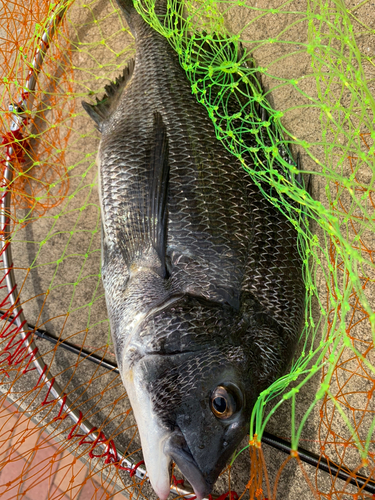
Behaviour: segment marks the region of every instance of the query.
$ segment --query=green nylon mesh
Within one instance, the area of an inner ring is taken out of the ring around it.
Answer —
[[[363,288],[363,281],[373,279],[374,262],[367,250],[365,241],[374,230],[374,206],[371,197],[374,180],[374,145],[365,150],[361,134],[368,133],[375,140],[374,120],[375,102],[367,82],[364,62],[369,59],[359,48],[353,28],[353,18],[341,1],[324,2],[308,1],[306,11],[294,12],[295,21],[275,37],[262,40],[244,38],[244,31],[252,32],[254,19],[243,25],[240,31],[233,34],[227,28],[225,22],[230,10],[238,6],[255,14],[255,20],[268,15],[267,22],[272,22],[273,17],[292,11],[291,2],[284,2],[273,9],[259,8],[241,0],[237,2],[184,2],[185,13],[180,2],[169,2],[166,20],[163,24],[154,13],[154,1],[136,1],[137,10],[149,24],[167,38],[178,54],[198,101],[205,106],[215,126],[217,137],[233,155],[237,157],[259,187],[263,181],[275,188],[279,196],[273,197],[263,190],[263,194],[285,214],[297,229],[299,250],[303,260],[307,302],[305,327],[301,336],[304,346],[299,358],[295,360],[290,373],[276,382],[260,395],[251,419],[250,434],[260,438],[269,417],[287,399],[292,399],[292,444],[296,447],[303,425],[317,402],[327,395],[335,404],[350,430],[363,457],[366,457],[375,421],[369,426],[365,444],[361,441],[330,390],[333,372],[344,349],[350,349],[364,364],[371,374],[375,373],[373,365],[356,346],[350,335],[351,294],[355,293],[358,305],[368,317],[374,339],[375,314],[371,303]],[[288,56],[302,52],[308,55],[310,66],[307,73],[295,78],[279,77],[273,68],[278,61],[274,60],[266,67],[245,68],[246,55],[239,54],[239,42],[252,49],[264,44],[288,44]],[[317,200],[294,180],[298,171],[295,163],[281,154],[282,150],[301,147],[311,159],[305,173],[324,178],[328,204]],[[283,116],[297,107],[299,114],[312,107],[321,129],[318,141],[311,142],[290,132],[283,124]],[[300,422],[296,422],[294,409],[299,390],[312,375],[324,367],[325,375],[312,403]],[[270,106],[267,94],[253,78],[260,75],[261,80],[266,75],[274,88],[291,87],[296,91],[294,105],[287,109],[277,111]],[[318,267],[323,274],[329,296],[329,314],[333,319],[328,321],[327,305],[318,294],[315,279]],[[302,43],[288,39],[288,32],[301,22],[307,27],[306,40]],[[240,94],[238,114],[230,115],[227,108],[228,94],[234,91]],[[265,404],[281,392],[283,397],[265,418]],[[258,146],[248,148],[241,138],[246,132],[254,135]],[[310,96],[303,87],[306,80],[314,80],[315,92]],[[366,170],[372,173],[367,182],[358,183],[357,174]],[[313,321],[312,301],[319,302],[319,322]],[[262,121],[257,104],[267,109],[268,121]],[[343,190],[349,197],[345,210],[339,205]],[[345,279],[344,284],[336,274],[338,260],[342,260],[340,273]],[[357,159],[351,172],[347,168],[348,157]],[[245,162],[243,151],[249,152],[253,163]],[[354,212],[356,220],[355,228],[351,227]],[[330,254],[336,251],[336,258],[333,263]],[[288,387],[292,381],[297,381],[293,388]],[[339,186],[333,193],[333,185]],[[208,51],[203,41],[208,42]]]

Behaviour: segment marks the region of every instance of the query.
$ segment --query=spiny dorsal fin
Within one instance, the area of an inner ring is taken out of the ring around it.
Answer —
[[[123,90],[129,81],[133,73],[134,67],[134,59],[132,59],[124,69],[123,74],[119,77],[116,78],[115,82],[110,82],[105,88],[106,93],[101,100],[96,99],[97,101],[95,105],[92,105],[86,102],[82,101],[82,106],[89,115],[97,124],[97,128],[101,131],[102,124],[111,114]]]

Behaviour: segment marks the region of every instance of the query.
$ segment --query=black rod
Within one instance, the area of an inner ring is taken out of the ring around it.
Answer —
[[[299,458],[304,462],[313,466],[331,475],[331,477],[337,477],[373,494],[375,493],[375,481],[353,472],[347,468],[342,468],[332,461],[307,450],[301,447],[297,449]],[[291,443],[264,431],[262,438],[262,442],[267,444],[284,452],[290,454],[291,450]]]
[[[94,353],[82,347],[76,345],[66,340],[62,340],[50,333],[43,329],[37,328],[33,325],[27,324],[28,330],[35,334],[38,338],[46,340],[53,344],[77,355],[78,356],[84,354],[81,359],[86,359],[109,370],[111,370],[115,373],[119,374],[117,364],[105,359]],[[0,310],[1,319],[9,321],[13,321],[13,316],[9,316],[6,312]]]
[[[105,359],[94,353],[76,345],[71,343],[68,341],[59,339],[55,336],[42,329],[37,329],[31,325],[28,325],[29,329],[33,331],[33,332],[38,338],[47,340],[52,343],[60,347],[60,346],[66,350],[81,356],[83,353],[82,359],[86,359],[109,370],[111,370],[115,373],[119,374],[117,364]]]
[[[329,473],[332,477],[335,476],[370,493],[375,494],[375,481],[364,476],[355,473],[349,469],[340,467],[336,463],[298,446],[298,457],[304,462],[315,467],[324,472]],[[83,358],[114,372],[120,374],[117,365],[85,349],[64,340],[60,340],[55,336],[42,329],[38,329],[28,324],[28,328],[37,336],[77,355],[84,354]],[[262,442],[289,455],[292,450],[291,443],[265,431],[262,437]],[[3,314],[2,319],[11,320],[11,316],[6,317],[6,313],[0,310],[0,314]]]

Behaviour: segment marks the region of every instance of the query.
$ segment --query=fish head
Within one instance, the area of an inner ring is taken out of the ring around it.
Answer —
[[[182,473],[192,486],[196,495],[199,499],[205,497],[210,493],[216,480],[228,462],[248,430],[248,426],[252,405],[246,404],[254,399],[247,389],[241,371],[232,363],[227,362],[226,353],[211,348],[186,361],[184,368],[189,375],[185,380],[181,377],[180,390],[180,402],[174,416],[174,430],[164,446],[164,453],[170,457],[175,462]]]
[[[141,353],[141,349],[133,348],[132,362],[124,362],[122,372],[123,380],[137,421],[146,467],[152,486],[161,500],[166,499],[170,491],[170,477],[171,463],[174,462],[191,485],[198,499],[202,499],[210,493],[214,483],[248,430],[251,411],[259,392],[252,381],[251,366],[255,366],[255,359],[242,346],[219,342],[213,338],[199,346],[187,343],[184,350],[169,352],[164,343],[164,353],[157,352]]]
[[[241,371],[236,368],[220,350],[212,349],[173,355],[146,355],[130,370],[125,373],[125,384],[138,425],[146,467],[152,486],[161,500],[167,498],[170,488],[170,462],[175,462],[182,473],[192,486],[198,499],[205,498],[211,491],[214,483],[246,433],[255,395],[245,386]]]

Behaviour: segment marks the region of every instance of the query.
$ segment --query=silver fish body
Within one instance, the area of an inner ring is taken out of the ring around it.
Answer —
[[[102,214],[102,274],[112,335],[120,372],[137,420],[146,467],[154,489],[162,500],[169,496],[170,464],[173,460],[192,485],[198,498],[207,495],[224,466],[247,431],[251,411],[259,393],[285,372],[292,357],[300,329],[304,303],[304,286],[295,230],[283,215],[265,199],[238,162],[216,138],[213,125],[204,107],[197,102],[176,55],[167,40],[147,25],[135,11],[129,0],[118,0],[136,39],[136,56],[118,80],[107,87],[107,96],[93,107],[84,102],[84,107],[96,122],[101,133],[99,153],[100,195]]]

